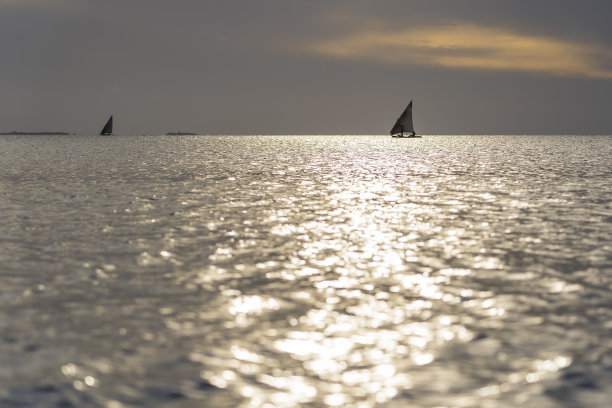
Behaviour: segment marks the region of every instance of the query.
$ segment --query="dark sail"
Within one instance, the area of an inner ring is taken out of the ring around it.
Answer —
[[[111,135],[113,130],[113,116],[111,115],[100,133],[100,135]]]
[[[399,134],[403,135],[404,131],[411,134],[414,134],[414,130],[412,116],[412,100],[397,120],[390,132],[391,135]]]

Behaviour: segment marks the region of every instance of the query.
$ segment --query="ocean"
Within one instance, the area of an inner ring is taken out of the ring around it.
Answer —
[[[387,136],[316,136],[0,136],[0,406],[57,408],[202,407],[608,407],[612,399],[612,136],[425,136],[421,139],[393,139]]]

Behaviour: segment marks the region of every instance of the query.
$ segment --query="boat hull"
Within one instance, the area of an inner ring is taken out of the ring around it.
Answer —
[[[420,138],[423,136],[417,135],[392,135],[392,138]]]

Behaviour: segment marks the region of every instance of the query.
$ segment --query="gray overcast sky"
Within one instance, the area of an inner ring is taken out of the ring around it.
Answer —
[[[409,100],[414,99],[415,128],[425,134],[512,133],[612,134],[612,3],[608,0],[541,0],[519,1],[468,0],[257,0],[0,0],[0,131],[23,130],[59,130],[82,133],[97,133],[110,113],[114,113],[116,134],[156,134],[179,130],[213,134],[308,133],[386,134]]]

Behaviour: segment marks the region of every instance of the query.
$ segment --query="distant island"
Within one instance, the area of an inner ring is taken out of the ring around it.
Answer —
[[[0,135],[20,135],[18,136],[27,135],[69,135],[69,133],[65,132],[29,132],[17,131],[13,131],[11,132],[0,132]]]
[[[171,136],[188,135],[197,135],[196,133],[186,132],[182,132],[178,131],[180,132],[170,132],[166,133],[166,135]]]

